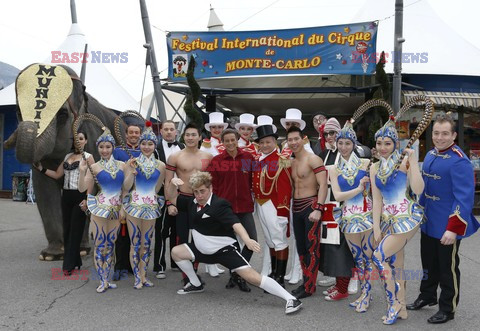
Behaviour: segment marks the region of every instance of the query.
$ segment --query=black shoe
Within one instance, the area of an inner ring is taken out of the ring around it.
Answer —
[[[237,283],[235,282],[234,277],[232,274],[231,277],[230,277],[228,282],[225,287],[228,289],[234,288],[235,287]]]
[[[183,285],[186,286],[189,282],[189,281],[188,277],[186,277],[182,279]],[[202,286],[206,285],[205,284],[205,280],[204,282],[203,280],[198,274],[197,276],[200,281]]]
[[[275,280],[278,284],[284,288],[285,288],[285,284],[284,279],[283,277],[278,277],[280,278],[275,278]]]
[[[113,274],[112,279],[114,281],[119,281],[120,279],[120,273],[119,271],[115,271]]]
[[[204,291],[204,287],[203,285],[197,286],[192,285],[194,284],[188,283],[185,286],[185,287],[177,291],[177,294],[182,294],[180,295],[195,293],[200,293]]]
[[[435,324],[440,324],[448,322],[449,320],[453,320],[454,318],[454,313],[449,313],[441,311],[438,311],[437,313],[432,316],[427,320],[429,324],[430,323]]]
[[[251,291],[250,287],[249,287],[244,279],[237,275],[236,280],[238,286],[241,291],[246,292],[251,292]]]
[[[406,305],[407,310],[418,310],[428,305],[429,306],[433,306],[437,304],[437,300],[426,300],[418,298],[413,303]]]
[[[290,299],[292,300],[288,300],[286,305],[285,314],[289,314],[293,313],[297,311],[301,308],[302,304],[300,300],[296,299],[297,300]]]
[[[295,297],[296,294],[301,292],[304,291],[304,286],[303,284],[299,286],[295,289],[291,291],[292,295],[294,295]]]
[[[309,297],[313,294],[311,293],[306,292],[304,288],[301,288],[303,289],[299,292],[295,292],[297,293],[293,294],[296,298],[296,299],[300,299]]]

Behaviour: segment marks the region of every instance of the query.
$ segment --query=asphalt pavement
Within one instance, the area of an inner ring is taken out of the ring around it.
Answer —
[[[303,309],[292,315],[284,315],[285,302],[254,287],[251,293],[240,292],[237,288],[225,289],[228,278],[226,273],[215,279],[206,274],[201,264],[200,274],[206,282],[205,293],[178,296],[176,292],[181,286],[181,276],[179,272],[168,270],[166,279],[158,280],[154,277],[150,263],[150,279],[155,283],[155,287],[136,290],[132,287],[133,277],[116,282],[119,287],[98,295],[95,290],[98,285],[90,255],[83,259],[84,273],[74,279],[59,279],[58,270],[62,265],[62,261],[46,262],[38,260],[39,252],[47,245],[37,206],[0,198],[0,330],[93,330],[121,328],[155,330],[236,330],[240,329],[261,330],[384,330],[390,327],[383,325],[381,319],[386,307],[385,297],[379,281],[374,281],[373,290],[374,299],[368,312],[360,314],[349,308],[348,303],[357,297],[353,294],[349,299],[337,302],[325,302],[319,286],[315,295],[303,300]],[[426,320],[437,311],[438,306],[425,308],[419,311],[409,313],[409,319],[397,321],[392,329],[419,330],[478,330],[480,288],[478,276],[480,272],[480,237],[478,233],[462,242],[459,249],[461,276],[460,303],[454,320],[443,325],[435,326],[428,324]],[[409,271],[407,285],[407,302],[412,302],[418,296],[420,261],[420,236],[418,232],[407,246],[405,268]],[[251,262],[256,271],[261,269],[261,254],[254,254]],[[294,289],[297,285],[287,285],[288,290]],[[257,225],[257,230],[261,239],[261,227]]]

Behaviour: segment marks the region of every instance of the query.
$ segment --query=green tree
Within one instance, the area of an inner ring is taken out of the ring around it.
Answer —
[[[382,51],[380,58],[376,66],[375,78],[376,82],[381,85],[377,88],[373,95],[372,99],[382,99],[388,102],[390,98],[391,94],[391,88],[390,84],[389,79],[384,69],[385,65],[385,53]],[[368,125],[367,144],[369,146],[375,146],[374,136],[377,130],[381,128],[388,119],[389,115],[387,110],[379,107],[374,109],[374,117],[369,126]]]
[[[193,56],[191,56],[188,67],[186,76],[188,85],[190,89],[189,93],[187,94],[186,99],[184,106],[184,110],[188,118],[199,128],[203,128],[204,124],[201,114],[195,109],[196,101],[197,103],[201,94],[201,89],[194,76],[196,62]]]

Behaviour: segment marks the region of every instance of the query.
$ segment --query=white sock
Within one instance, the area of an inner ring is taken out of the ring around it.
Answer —
[[[186,274],[188,278],[190,283],[195,286],[200,286],[201,284],[200,280],[199,279],[194,270],[192,262],[188,260],[180,260],[179,262],[175,261],[175,262],[180,269]]]
[[[287,291],[273,279],[266,276],[262,276],[262,279],[260,284],[260,288],[264,289],[266,291],[287,301],[287,300],[296,299],[296,298]]]

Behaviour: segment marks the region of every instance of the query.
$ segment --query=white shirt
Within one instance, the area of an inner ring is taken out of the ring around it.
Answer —
[[[210,255],[215,253],[222,248],[226,246],[232,245],[237,241],[231,237],[225,236],[215,236],[205,235],[201,233],[194,229],[192,229],[192,236],[196,247],[202,254]],[[211,194],[204,206],[210,205],[213,194]],[[204,213],[202,218],[209,218],[208,214]],[[202,209],[197,205],[197,213]],[[199,204],[195,198],[193,201],[195,204]]]
[[[177,145],[173,145],[170,147],[168,147],[168,143],[166,140],[162,139],[162,144],[164,151],[165,156],[165,160],[168,160],[169,156],[174,153],[181,150],[179,146]]]
[[[211,204],[211,200],[213,195],[213,193],[211,193],[209,198],[205,204],[204,207]],[[196,205],[197,203],[197,213],[200,209],[200,206],[199,208],[198,204],[196,197],[193,201]]]

